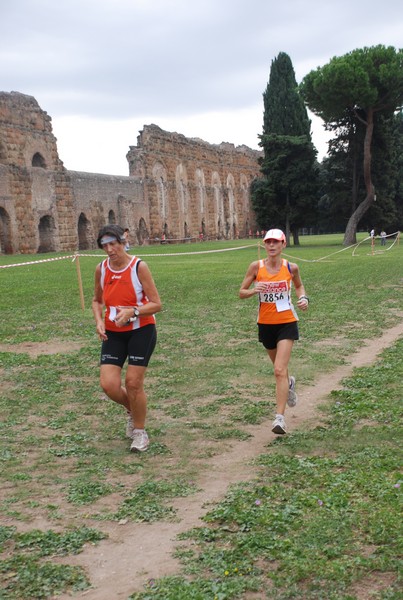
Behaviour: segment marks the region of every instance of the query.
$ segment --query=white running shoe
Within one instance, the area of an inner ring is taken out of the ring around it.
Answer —
[[[135,452],[143,452],[147,450],[149,445],[149,439],[147,434],[145,430],[139,429],[133,429],[133,435],[132,439],[133,439],[130,449],[130,451]]]
[[[133,438],[133,434],[134,428],[132,418],[130,413],[127,413],[126,435],[127,438],[131,439]]]
[[[275,420],[273,421],[272,428],[272,432],[278,434],[286,434],[286,426],[284,418],[284,416],[280,414],[277,414]]]
[[[287,403],[289,407],[295,407],[297,403],[298,398],[295,389],[296,384],[295,377],[291,376],[290,375],[289,382],[289,389]]]

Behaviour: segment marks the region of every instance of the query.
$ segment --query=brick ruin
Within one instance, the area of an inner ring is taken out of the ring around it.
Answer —
[[[198,239],[202,233],[205,239],[228,239],[248,236],[250,229],[255,230],[255,219],[250,202],[250,186],[253,179],[259,175],[259,162],[260,152],[247,147],[224,143],[213,145],[202,140],[164,131],[155,125],[144,126],[137,139],[137,146],[131,146],[127,155],[129,176],[116,176],[66,170],[58,155],[56,139],[52,131],[51,119],[33,97],[16,92],[0,92],[0,252],[8,254],[86,250],[95,248],[98,229],[107,223],[118,223],[130,229],[130,243],[139,245],[161,239],[184,240]]]

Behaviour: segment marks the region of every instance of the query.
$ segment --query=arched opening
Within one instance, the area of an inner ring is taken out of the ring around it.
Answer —
[[[116,219],[115,212],[111,209],[108,214],[108,224],[116,224]]]
[[[205,241],[206,239],[206,222],[203,218],[201,224],[201,226],[199,236],[199,237],[201,241]]]
[[[85,250],[90,249],[90,223],[86,216],[82,212],[79,217],[78,224],[78,250]]]
[[[143,245],[148,239],[149,237],[145,221],[142,217],[139,222],[139,226],[137,234],[139,245]]]
[[[39,242],[38,253],[42,253],[51,252],[55,251],[54,238],[55,226],[53,217],[46,215],[41,217],[38,228],[39,234]]]
[[[245,226],[244,237],[252,237],[252,232],[250,228],[249,219],[247,218],[245,222]]]
[[[222,238],[221,229],[221,220],[219,217],[217,224],[217,228],[216,239],[220,240]]]
[[[212,173],[213,204],[213,208],[215,217],[215,222],[217,223],[216,228],[215,234],[217,239],[222,239],[224,236],[223,226],[224,218],[224,203],[223,190],[221,186],[220,178],[217,172]]]
[[[4,208],[0,207],[0,253],[7,254],[12,254],[13,252],[11,240],[10,218],[7,212]]]
[[[46,164],[45,160],[42,155],[38,152],[34,154],[32,158],[32,167],[38,167],[46,169]]]

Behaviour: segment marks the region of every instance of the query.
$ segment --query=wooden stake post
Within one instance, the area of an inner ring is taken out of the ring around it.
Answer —
[[[79,255],[75,255],[74,259],[76,263],[76,267],[78,280],[79,291],[80,295],[81,307],[84,312],[85,308],[84,297],[82,282],[80,265],[79,256]]]

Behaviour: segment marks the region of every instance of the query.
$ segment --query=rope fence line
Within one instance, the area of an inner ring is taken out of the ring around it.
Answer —
[[[81,257],[91,257],[106,258],[106,254],[87,254],[78,252],[74,254],[66,256],[43,259],[5,265],[0,265],[0,269],[38,264],[68,259],[72,259],[72,262]],[[191,252],[163,253],[141,254],[141,258],[145,257],[164,256],[175,256],[194,255],[225,252],[249,248],[253,248],[255,245],[249,245],[222,249]]]
[[[5,265],[0,265],[0,269],[30,265],[43,263],[56,261],[60,260],[71,259],[75,260],[77,254],[73,255],[66,256],[46,259],[43,259],[31,261],[21,263],[17,263]]]
[[[400,231],[398,231],[387,235],[386,237],[396,236],[393,242],[389,247],[382,250],[374,250],[374,239],[383,239],[379,236],[375,236],[375,238],[369,236],[360,241],[356,243],[336,251],[323,257],[316,259],[304,259],[300,257],[291,256],[283,252],[283,255],[289,258],[293,258],[301,262],[305,262],[312,263],[319,262],[325,260],[330,257],[350,249],[353,248],[352,256],[358,256],[354,253],[358,247],[366,241],[371,240],[372,253],[367,253],[367,255],[381,254],[391,249],[396,243],[400,244]],[[259,247],[265,248],[260,243]]]
[[[85,308],[85,304],[80,265],[80,257],[105,258],[105,254],[92,254],[76,253],[71,255],[30,261],[5,265],[0,265],[0,269],[10,268],[23,266],[40,264],[64,260],[71,260],[76,263],[76,266],[81,306],[83,311]],[[374,252],[374,237],[370,236],[357,243],[320,258],[311,260],[293,256],[283,253],[287,258],[297,258],[297,260],[305,262],[319,262],[346,250],[354,248],[352,256],[355,256],[355,251],[359,245],[371,238],[372,253],[382,253],[392,248],[396,242],[399,243],[400,239],[400,232],[396,232],[385,237],[397,236],[389,248]],[[250,244],[242,246],[229,248],[191,252],[141,254],[141,258],[146,257],[176,256],[200,255],[204,254],[219,253],[238,250],[254,248],[255,244]],[[257,244],[258,257],[260,260],[260,251],[263,247],[260,241]]]
[[[254,244],[237,247],[212,250],[197,251],[191,252],[162,253],[142,254],[144,253],[139,254],[139,258],[148,257],[153,257],[158,256],[156,257],[167,256],[175,256],[196,255],[214,253],[218,253],[237,250],[245,249],[254,247]],[[105,254],[101,255],[89,254],[81,254],[78,256],[97,256],[105,258]]]
[[[361,244],[369,239],[371,239],[371,250],[372,248],[371,254],[380,254],[385,252],[391,249],[396,243],[400,244],[400,231],[394,233],[386,235],[385,239],[389,237],[396,236],[393,242],[389,247],[382,250],[375,250],[374,247],[375,239],[382,239],[382,237],[380,236],[376,236],[372,237],[370,236],[366,238],[357,244],[351,256],[355,256],[355,251],[358,247]]]
[[[76,267],[81,307],[84,312],[85,308],[85,301],[81,274],[80,261],[80,257],[86,257],[105,258],[105,254],[100,255],[98,254],[92,254],[76,253],[73,255],[66,255],[68,256],[50,258],[11,264],[7,265],[0,265],[0,269],[40,264],[70,259],[76,263]],[[205,254],[238,250],[252,247],[255,245],[247,245],[245,246],[213,250],[207,250],[203,251],[178,253],[159,253],[143,255],[148,257],[159,256],[178,256],[198,254]]]
[[[87,254],[78,252],[71,255],[30,261],[5,265],[0,265],[0,269],[10,268],[23,266],[40,264],[69,259],[73,262],[82,257],[105,258],[105,254]],[[186,252],[162,253],[141,254],[141,258],[146,257],[146,258],[170,256],[184,256],[217,253],[253,248],[256,244],[250,244],[242,246],[221,249]],[[283,253],[284,256],[304,262],[319,262],[349,249],[354,248],[352,256],[356,256],[355,251],[359,246],[370,239],[375,239],[368,236],[359,242],[346,247],[320,258],[316,259],[306,259]],[[386,238],[396,236],[392,244],[383,250],[376,250],[371,253],[382,253],[391,249],[395,244],[400,242],[400,232],[398,231],[386,236]],[[259,255],[260,257],[260,250],[265,248],[260,241],[257,244]],[[376,239],[381,239],[380,236],[376,236]]]

